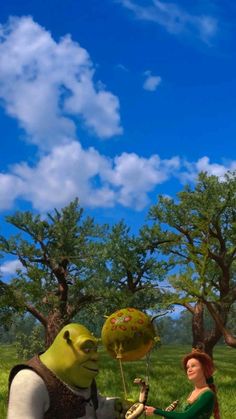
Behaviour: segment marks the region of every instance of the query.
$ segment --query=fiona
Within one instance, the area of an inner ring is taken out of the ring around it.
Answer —
[[[220,415],[219,410],[216,393],[216,389],[213,383],[213,379],[214,365],[212,359],[204,352],[198,350],[194,350],[183,358],[183,364],[187,377],[194,387],[187,400],[186,409],[182,412],[169,412],[150,406],[145,406],[146,414],[147,416],[158,415],[165,418],[182,419],[209,419],[213,413],[215,419],[220,419]]]

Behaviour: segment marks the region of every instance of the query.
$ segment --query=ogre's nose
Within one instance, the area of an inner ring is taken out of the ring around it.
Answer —
[[[99,355],[98,355],[97,351],[91,351],[90,355],[90,359],[97,362],[98,360]]]

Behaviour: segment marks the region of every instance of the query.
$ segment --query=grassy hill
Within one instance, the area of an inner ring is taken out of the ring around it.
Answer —
[[[180,402],[179,410],[191,390],[191,384],[189,384],[181,367],[181,359],[185,353],[189,352],[190,347],[178,346],[161,346],[152,352],[148,363],[144,360],[133,362],[123,364],[123,368],[127,390],[128,397],[136,401],[139,393],[138,387],[133,384],[134,377],[145,377],[148,372],[150,388],[148,403],[159,407],[164,408],[174,400],[179,398]],[[218,395],[220,406],[222,419],[231,419],[236,418],[236,350],[223,346],[218,346],[215,350],[214,358],[217,369],[215,376],[215,382],[218,388]],[[105,353],[101,351],[100,362],[100,371],[97,381],[100,392],[105,395],[112,396],[124,396],[122,381],[118,362],[112,359]],[[16,355],[14,347],[4,346],[0,346],[0,418],[6,418],[7,382],[9,370],[17,361]]]

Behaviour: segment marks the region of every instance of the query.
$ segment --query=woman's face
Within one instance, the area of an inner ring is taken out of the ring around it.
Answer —
[[[189,359],[186,365],[186,372],[189,380],[195,382],[202,381],[200,380],[205,380],[205,377],[202,365],[201,364],[198,359],[192,358],[190,359]]]

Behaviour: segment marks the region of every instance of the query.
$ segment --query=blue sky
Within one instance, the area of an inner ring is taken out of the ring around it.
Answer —
[[[155,203],[158,194],[174,195],[187,182],[193,182],[200,170],[221,176],[228,170],[236,170],[235,140],[236,128],[235,26],[236,6],[232,1],[184,0],[171,2],[162,0],[63,0],[40,2],[35,0],[9,1],[1,4],[0,17],[0,127],[1,134],[0,173],[0,209],[1,233],[8,234],[8,228],[4,221],[4,216],[17,210],[30,209],[44,214],[55,207],[60,208],[77,196],[85,210],[98,221],[112,223],[124,218],[135,231],[144,222],[150,205]],[[2,266],[3,274],[10,273],[15,265],[6,261]]]

